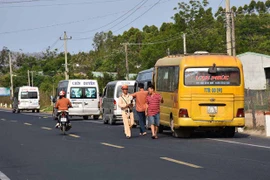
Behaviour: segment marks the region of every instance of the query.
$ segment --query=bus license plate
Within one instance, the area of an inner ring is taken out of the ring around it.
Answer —
[[[218,109],[217,106],[208,106],[208,114],[217,114]]]
[[[63,122],[67,122],[67,118],[61,118],[61,120],[59,121]]]

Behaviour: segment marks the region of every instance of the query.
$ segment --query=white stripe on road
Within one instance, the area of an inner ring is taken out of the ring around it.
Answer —
[[[120,149],[121,149],[125,148],[123,146],[119,146],[107,143],[100,143],[103,145],[112,147]]]
[[[233,144],[243,145],[248,146],[261,148],[270,149],[270,146],[265,146],[253,144],[248,143],[244,143],[235,141],[225,140],[217,139],[207,138],[207,139],[215,141],[223,142]]]
[[[194,168],[203,168],[203,167],[193,164],[181,161],[166,157],[160,157],[160,159],[161,159],[175,163],[187,166]]]
[[[26,125],[31,126],[33,124],[27,123],[23,123]]]
[[[2,118],[2,119],[0,120],[5,121],[7,120]]]
[[[69,134],[70,137],[79,138],[80,138],[80,136],[73,134]]]
[[[48,130],[52,130],[52,128],[46,127],[41,127],[41,129]]]
[[[0,171],[0,180],[10,180],[5,174]]]

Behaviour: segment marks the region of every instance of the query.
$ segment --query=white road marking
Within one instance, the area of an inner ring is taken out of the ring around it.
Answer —
[[[5,174],[0,171],[0,180],[10,180]]]
[[[31,126],[33,124],[27,123],[23,123],[26,125]]]
[[[112,147],[120,149],[121,149],[125,148],[123,146],[119,146],[107,143],[100,143],[103,145]]]
[[[193,164],[185,162],[170,158],[166,157],[160,157],[160,159],[161,159],[172,162],[174,163],[183,165],[188,166],[194,168],[203,168],[203,167]]]
[[[0,120],[5,121],[7,120],[2,118],[2,119]]]
[[[46,127],[41,127],[41,129],[48,130],[52,130],[52,128]]]
[[[243,145],[248,146],[261,148],[270,149],[270,146],[265,146],[253,144],[248,143],[244,143],[240,142],[227,140],[217,139],[207,138],[207,139],[215,141],[228,143],[232,144]]]
[[[80,136],[73,134],[68,134],[69,136],[77,138],[80,138]]]

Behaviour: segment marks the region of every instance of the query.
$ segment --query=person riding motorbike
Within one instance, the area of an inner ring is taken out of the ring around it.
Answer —
[[[64,92],[63,90],[59,92],[59,98],[56,103],[55,106],[56,109],[58,109],[58,111],[68,111],[68,108],[72,108],[72,105],[69,99],[67,98],[65,98],[65,90]],[[55,128],[58,128],[60,125],[59,119],[58,117],[58,122],[55,126]],[[71,124],[68,117],[68,113],[67,116],[68,126],[72,127],[71,126]],[[57,117],[59,114],[60,113],[57,113]]]

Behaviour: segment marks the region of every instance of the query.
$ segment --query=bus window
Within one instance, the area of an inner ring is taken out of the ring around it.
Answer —
[[[217,73],[215,74],[209,74],[208,71],[209,68],[187,68],[185,71],[185,77],[184,84],[187,86],[202,86],[206,85],[215,86],[239,86],[241,82],[240,81],[240,72],[238,68],[230,67],[223,67],[221,68],[217,68]]]

